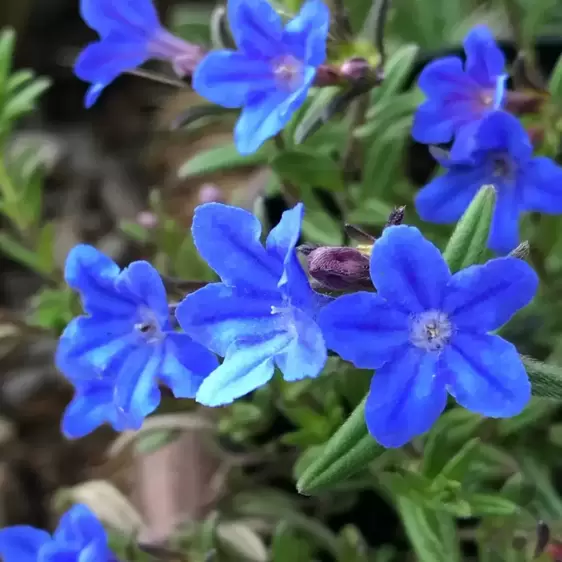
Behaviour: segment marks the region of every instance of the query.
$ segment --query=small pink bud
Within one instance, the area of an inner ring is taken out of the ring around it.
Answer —
[[[149,211],[143,211],[138,214],[136,218],[136,222],[141,226],[147,229],[151,229],[155,228],[158,224],[158,218],[153,212]]]
[[[224,194],[220,187],[214,184],[207,183],[209,184],[204,184],[199,188],[198,199],[201,204],[205,203],[214,202],[225,202]]]

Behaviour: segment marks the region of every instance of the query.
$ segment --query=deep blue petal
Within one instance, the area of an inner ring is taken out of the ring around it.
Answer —
[[[168,333],[164,342],[165,352],[158,376],[160,380],[170,388],[176,398],[194,398],[202,382],[219,364],[215,355],[199,344],[193,341],[188,335],[180,333]]]
[[[521,210],[540,212],[548,214],[557,214],[562,213],[562,169],[552,159],[542,156],[540,156],[532,159],[522,172],[518,180],[518,186],[521,191]]]
[[[292,314],[296,336],[286,348],[274,358],[286,381],[294,381],[318,376],[326,363],[327,355],[326,347],[321,330],[311,317],[299,310],[294,310]]]
[[[443,353],[443,371],[447,373],[450,385],[448,389],[460,405],[474,412],[490,417],[510,417],[519,414],[531,398],[531,387],[527,374],[516,349],[512,344],[497,336],[458,332]]]
[[[474,331],[483,333],[499,329],[520,309],[527,305],[533,299],[538,287],[538,276],[525,261],[509,257],[492,260],[483,265],[474,265],[456,273],[449,282],[442,308],[450,317],[456,329]]]
[[[283,42],[288,48],[290,53],[298,60],[303,61],[309,65],[317,67],[325,61],[326,55],[326,45],[330,22],[330,13],[328,7],[320,0],[307,0],[302,6],[298,15],[286,24]]]
[[[209,285],[189,295],[181,302],[176,311],[176,316],[181,327],[192,338],[207,348],[222,356],[226,354],[227,349],[234,340],[270,331],[273,320],[272,313],[272,307],[283,307],[281,294],[277,291],[250,291],[231,287],[218,283]]]
[[[499,183],[496,188],[496,201],[491,224],[488,244],[489,248],[500,254],[506,254],[515,248],[519,242],[518,228],[519,226],[520,202],[520,196],[512,184],[503,183]]]
[[[437,354],[429,354],[410,346],[404,352],[397,355],[394,360],[377,370],[372,380],[366,404],[365,413],[366,424],[371,435],[384,447],[400,447],[415,437],[428,431],[445,408],[447,397],[444,381],[436,373]]]
[[[66,259],[64,275],[68,285],[81,294],[84,310],[89,313],[102,312],[114,314],[131,314],[135,305],[131,300],[120,297],[115,290],[114,283],[120,271],[119,267],[109,258],[92,246],[79,244],[70,251]]]
[[[57,543],[72,543],[83,544],[84,548],[90,542],[95,541],[103,543],[107,541],[106,533],[103,526],[91,510],[86,505],[78,504],[72,507],[61,517],[58,527],[54,534],[54,538]]]
[[[391,307],[378,295],[366,292],[359,292],[349,295],[341,296],[323,308],[319,315],[318,323],[323,333],[327,347],[333,350],[346,360],[351,361],[357,368],[379,368],[396,355],[397,350],[402,348],[409,342],[409,316],[401,311]]]
[[[283,26],[281,18],[272,6],[265,0],[229,0],[227,7],[229,24],[238,49],[251,57],[271,59],[276,57],[283,53]]]
[[[132,301],[138,303],[139,307],[145,307],[147,314],[154,317],[158,324],[162,329],[166,329],[169,324],[169,312],[166,291],[162,280],[157,270],[149,263],[145,261],[137,261],[132,263],[121,272],[115,283],[116,288],[120,295],[124,298]]]
[[[285,349],[291,340],[286,330],[270,334],[264,334],[263,338],[256,337],[256,341],[250,344],[233,344],[227,352],[224,362],[204,380],[197,393],[196,400],[200,403],[207,406],[219,406],[227,404],[267,383],[274,374],[274,357]]]
[[[77,562],[114,562],[115,558],[105,542],[91,542],[81,550],[79,558]]]
[[[192,231],[195,244],[201,256],[226,284],[253,287],[259,290],[275,289],[282,273],[282,266],[268,255],[260,240],[262,226],[256,217],[243,209],[219,203],[207,203],[196,208],[192,226]]]
[[[281,263],[286,263],[294,250],[300,236],[302,221],[304,214],[304,207],[302,203],[299,203],[291,209],[283,212],[280,222],[270,232],[266,241],[266,249],[268,253],[273,256]]]
[[[140,428],[146,416],[154,411],[160,402],[160,392],[158,386],[158,378],[163,358],[163,346],[154,346],[146,345],[132,349],[122,364],[117,376],[114,399],[117,407],[122,410],[127,420],[129,427],[136,429]]]
[[[51,541],[50,535],[45,531],[25,525],[19,525],[0,529],[0,555],[5,562],[37,562],[39,550],[45,545]]]
[[[462,165],[451,168],[444,174],[436,178],[419,191],[415,199],[416,210],[423,220],[436,223],[449,223],[457,221],[463,214],[479,190],[486,182],[486,170],[478,166]]]
[[[455,120],[451,115],[444,112],[441,102],[430,99],[422,104],[417,110],[415,114],[412,129],[412,137],[418,142],[426,144],[440,144],[449,142],[453,136],[455,128]]]
[[[193,88],[198,94],[212,102],[224,107],[235,108],[243,106],[252,92],[267,90],[274,90],[276,86],[272,63],[265,60],[250,58],[245,54],[226,50],[220,50],[209,53],[197,66],[194,73],[192,84]]]
[[[441,101],[449,97],[452,92],[460,92],[467,91],[473,84],[471,80],[467,78],[463,70],[462,60],[457,57],[443,57],[435,60],[426,65],[422,71],[418,79],[418,84],[421,90],[431,99],[436,99]]]
[[[414,314],[427,310],[440,308],[445,287],[450,278],[449,269],[440,252],[432,243],[425,239],[417,228],[402,225],[387,228],[374,245],[371,257],[370,270],[372,281],[380,296],[387,300],[391,306],[405,312]]]
[[[103,37],[114,32],[127,33],[133,36],[151,36],[160,26],[158,16],[155,8],[151,0],[118,1],[112,0],[80,0],[80,12],[85,22]]]
[[[78,555],[79,557],[80,550],[70,545],[53,543],[49,543],[42,549],[41,554],[40,562],[76,562]]]
[[[449,157],[452,162],[462,162],[472,158],[474,151],[478,148],[476,134],[480,126],[481,118],[485,113],[484,111],[481,115],[473,115],[473,119],[467,122],[461,124],[457,124],[455,137],[453,144],[449,153]]]
[[[503,74],[505,70],[505,58],[502,52],[497,45],[493,36],[489,29],[486,26],[480,25],[475,27],[469,32],[464,41],[464,48],[466,55],[466,72],[473,78],[481,84],[490,86],[495,85],[497,76]]]

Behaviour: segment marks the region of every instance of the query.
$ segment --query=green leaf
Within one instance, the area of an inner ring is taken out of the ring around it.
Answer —
[[[368,562],[368,547],[364,538],[356,527],[352,525],[346,525],[340,532],[338,539],[338,551],[337,562]],[[289,562],[291,559],[287,559]]]
[[[35,80],[14,94],[7,102],[4,108],[3,117],[8,120],[12,121],[34,110],[39,97],[50,87],[51,83],[50,79],[43,77]]]
[[[37,254],[24,246],[5,231],[0,231],[0,251],[4,253],[11,258],[28,268],[39,273],[43,273]]]
[[[341,482],[364,468],[386,450],[374,440],[369,434],[366,427],[364,418],[365,398],[356,408],[345,422],[327,442],[318,457],[305,471],[297,483],[297,488],[300,493],[307,494],[315,493]]]
[[[300,191],[300,198],[304,205],[306,210],[303,220],[302,231],[306,239],[311,242],[329,246],[340,246],[343,242],[343,226],[323,207],[321,202],[315,194],[313,189],[307,186],[303,186]]]
[[[61,290],[44,288],[31,298],[31,314],[29,320],[30,324],[49,330],[53,330],[59,333],[71,321],[74,316],[74,304],[76,301],[76,297],[73,291],[68,287]]]
[[[141,433],[141,434],[136,441],[136,451],[140,454],[149,454],[175,441],[181,433],[181,431],[176,429],[156,429]]]
[[[534,396],[558,400],[562,400],[562,367],[541,362],[526,356],[521,356],[522,360],[530,379],[532,387],[532,392]]]
[[[344,189],[344,183],[341,168],[329,155],[316,152],[302,148],[297,150],[285,151],[275,156],[272,160],[270,164],[272,168],[282,179],[291,183],[299,188],[303,186],[316,187],[337,191]]]
[[[485,516],[509,516],[517,514],[520,510],[520,507],[515,503],[509,499],[496,495],[476,493],[478,494],[472,494],[466,497],[466,500],[470,508],[470,516],[474,517]]]
[[[245,156],[240,155],[234,144],[228,144],[209,149],[198,153],[183,164],[178,171],[178,178],[184,178],[191,177],[223,170],[257,165],[266,163],[271,152],[271,146],[265,145],[253,154]]]
[[[313,555],[310,545],[302,538],[297,535],[292,528],[288,525],[286,521],[282,521],[276,528],[273,536],[271,548],[272,554],[272,562],[308,562],[312,559]]]
[[[55,233],[55,224],[51,222],[46,224],[40,229],[36,243],[37,265],[44,274],[49,275],[53,272],[56,266],[54,255]]]
[[[126,220],[122,220],[119,224],[119,228],[127,237],[133,241],[143,244],[148,243],[151,238],[151,234],[149,230],[137,222],[133,221]]]
[[[495,188],[491,185],[482,187],[470,205],[457,224],[443,255],[453,273],[480,261],[485,252],[495,200]]]
[[[4,104],[7,91],[7,84],[11,68],[16,36],[14,30],[10,28],[5,28],[0,33],[0,104]]]
[[[197,281],[212,281],[216,279],[215,274],[201,257],[196,248],[191,233],[188,231],[177,252],[174,264],[174,268],[176,275],[183,279]]]
[[[395,97],[402,89],[411,72],[418,55],[419,47],[413,44],[402,45],[397,51],[395,51],[385,64],[384,71],[385,77],[381,86],[372,90],[372,99],[374,104],[380,103]]]
[[[562,103],[562,54],[558,59],[554,68],[551,74],[549,82],[548,90],[552,96]]]
[[[298,145],[302,143],[316,132],[326,121],[326,108],[341,89],[338,87],[333,86],[319,89],[315,94],[313,99],[304,113],[296,126],[293,137],[294,144]]]
[[[481,440],[477,438],[473,438],[466,442],[458,452],[448,461],[440,472],[440,476],[448,480],[453,481],[462,482],[464,474],[469,470],[471,464],[477,457],[478,452],[477,450]]]

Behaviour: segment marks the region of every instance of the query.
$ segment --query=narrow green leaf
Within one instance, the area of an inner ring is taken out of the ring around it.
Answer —
[[[16,36],[14,30],[10,28],[5,28],[0,33],[0,102],[2,105],[5,101],[5,97],[7,90],[7,84],[11,68]]]
[[[276,528],[273,536],[271,548],[272,554],[272,562],[309,562],[312,558],[312,552],[309,544],[295,533],[293,529],[288,525],[286,521],[282,521]]]
[[[418,45],[411,44],[402,46],[396,51],[393,54],[386,63],[384,70],[385,77],[381,86],[373,90],[372,94],[372,98],[375,104],[380,103],[393,97],[400,93],[406,80],[410,74],[419,51]]]
[[[468,471],[471,463],[475,460],[478,447],[480,443],[480,439],[474,438],[466,442],[463,446],[444,466],[440,474],[443,477],[448,480],[461,482],[464,474]]]
[[[332,100],[341,89],[338,87],[333,86],[319,89],[315,94],[313,99],[299,121],[294,130],[293,141],[295,145],[299,145],[316,132],[326,121],[326,109]]]
[[[555,98],[562,104],[562,54],[558,59],[550,77],[548,89],[551,95]]]
[[[517,514],[521,509],[518,505],[507,498],[495,495],[478,493],[480,494],[472,494],[465,499],[470,507],[471,512],[471,516],[475,517],[484,516],[508,516]]]
[[[344,183],[341,168],[329,155],[320,153],[302,148],[297,150],[285,151],[275,156],[270,163],[271,167],[282,179],[291,183],[298,187],[306,186],[323,188],[336,191],[344,189]]]
[[[37,263],[43,273],[47,275],[51,274],[55,268],[54,250],[55,238],[55,226],[53,222],[44,224],[39,233],[36,244]]]
[[[24,247],[21,243],[14,239],[11,235],[4,231],[0,232],[0,251],[21,264],[37,272],[42,273],[42,270],[36,253]]]
[[[343,225],[338,222],[323,206],[321,202],[315,194],[313,189],[307,186],[303,186],[300,190],[300,199],[304,204],[306,211],[303,219],[302,232],[308,241],[324,245],[333,246],[337,246],[343,244]]]
[[[232,169],[249,166],[254,166],[266,163],[272,148],[265,145],[255,153],[251,155],[245,156],[240,155],[234,144],[228,144],[209,149],[198,153],[183,164],[178,171],[178,176],[181,178],[191,177],[227,169]]]
[[[9,78],[7,84],[7,91],[6,89],[8,95],[15,93],[19,88],[28,83],[35,77],[35,73],[28,69],[22,69],[12,74]]]
[[[495,200],[495,188],[491,185],[482,187],[458,223],[443,254],[452,272],[455,272],[479,262],[484,254],[486,247]]]
[[[26,86],[13,95],[7,102],[4,109],[4,118],[10,121],[12,121],[34,110],[39,97],[51,86],[51,80],[42,76]]]
[[[526,356],[520,356],[529,376],[532,387],[532,392],[534,396],[558,400],[562,400],[562,367],[541,362]]]

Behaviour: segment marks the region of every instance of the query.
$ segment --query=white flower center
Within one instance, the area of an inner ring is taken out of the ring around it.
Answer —
[[[453,333],[453,327],[447,316],[444,312],[437,310],[428,310],[416,316],[412,319],[410,330],[410,340],[414,346],[427,351],[441,351],[449,342]]]

